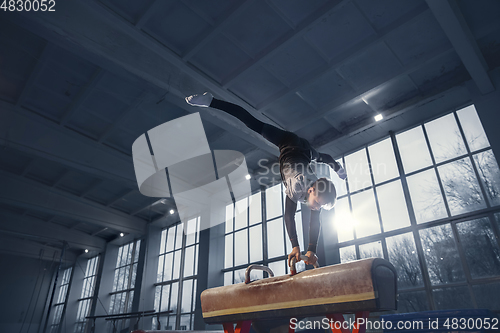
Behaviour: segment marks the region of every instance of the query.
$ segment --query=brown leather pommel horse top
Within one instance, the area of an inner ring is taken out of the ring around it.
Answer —
[[[396,272],[392,264],[386,260],[378,258],[371,258],[304,271],[293,276],[289,275],[263,279],[250,282],[208,289],[201,293],[201,303],[204,321],[209,324],[284,318],[329,315],[337,313],[350,313],[389,310],[396,310],[397,279]]]

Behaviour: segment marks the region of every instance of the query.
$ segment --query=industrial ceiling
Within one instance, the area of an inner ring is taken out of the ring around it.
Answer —
[[[472,82],[484,94],[494,89],[488,73],[500,67],[500,2],[495,0],[466,1],[442,0],[346,0],[342,1],[304,0],[75,0],[56,1],[53,12],[1,11],[0,19],[0,252],[38,257],[42,248],[44,258],[52,259],[65,241],[69,246],[66,260],[71,261],[86,248],[92,253],[101,252],[108,241],[120,242],[119,232],[135,237],[144,234],[148,224],[166,225],[178,221],[178,216],[167,213],[175,206],[174,199],[145,198],[138,190],[132,160],[132,144],[136,138],[153,127],[188,114],[200,112],[211,149],[231,149],[244,153],[253,177],[252,188],[259,188],[258,176],[262,161],[277,162],[278,150],[234,118],[217,111],[192,107],[185,103],[184,96],[209,91],[219,98],[242,105],[258,118],[306,138],[320,151],[337,157],[398,131],[470,103],[465,83]],[[376,123],[373,117],[380,112],[385,118]]]

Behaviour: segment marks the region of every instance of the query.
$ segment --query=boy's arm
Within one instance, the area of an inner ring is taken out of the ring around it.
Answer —
[[[285,210],[284,217],[286,229],[293,248],[291,253],[288,256],[288,263],[290,267],[291,258],[296,256],[297,261],[300,261],[300,249],[296,232],[295,217],[296,209],[298,204],[292,200],[286,195],[285,206]]]
[[[297,206],[297,203],[292,200],[287,196],[286,195],[285,207],[285,211],[284,216],[286,229],[290,240],[292,244],[292,247],[297,247],[299,246],[296,232],[295,217],[296,210]]]
[[[319,236],[320,226],[320,210],[315,211],[311,209],[311,213],[309,229],[309,243],[306,255],[310,259],[306,263],[312,266],[318,259],[316,255],[317,245]]]
[[[320,210],[311,210],[310,222],[309,229],[309,243],[307,251],[309,252],[310,251],[316,253],[320,229]]]
[[[292,247],[296,247],[299,246],[299,242],[297,238],[297,230],[295,226],[295,213],[297,210],[297,203],[295,202],[287,196],[285,202],[285,220],[286,232],[288,233],[288,237],[292,243]]]
[[[325,163],[329,165],[338,175],[341,179],[345,179],[347,175],[345,171],[340,164],[333,159],[330,155],[322,153],[319,153],[319,158],[316,160],[321,163]]]

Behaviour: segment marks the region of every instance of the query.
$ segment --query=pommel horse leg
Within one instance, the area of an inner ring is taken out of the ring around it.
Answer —
[[[246,320],[248,321],[238,321],[236,325],[236,328],[234,328],[233,323],[225,323],[223,324],[224,332],[227,333],[249,333],[251,325],[251,320]]]

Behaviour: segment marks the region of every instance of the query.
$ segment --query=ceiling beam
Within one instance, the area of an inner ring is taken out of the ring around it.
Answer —
[[[20,175],[22,176],[26,176],[31,169],[37,164],[38,160],[38,158],[34,157],[36,158],[32,158],[24,168]]]
[[[151,203],[146,204],[134,211],[129,214],[133,216],[139,213],[148,208],[158,204],[163,203],[163,200],[165,200],[161,198],[156,200]]]
[[[199,108],[192,107],[185,103],[184,96],[194,93],[201,93],[208,90],[228,101],[243,105],[256,117],[263,120],[263,116],[252,107],[240,98],[222,88],[215,82],[193,66],[187,64],[177,55],[153,38],[137,28],[98,1],[93,0],[75,1],[58,4],[58,10],[47,15],[43,13],[36,16],[29,16],[22,13],[12,16],[16,23],[36,33],[41,34],[50,41],[63,43],[62,47],[68,48],[68,40],[71,48],[80,47],[90,53],[116,65],[164,90],[168,91],[170,96],[175,96],[182,108],[190,113],[199,112]],[[234,134],[240,138],[276,156],[280,153],[278,149],[256,133],[248,129],[240,122],[236,122],[232,116],[219,112],[201,112],[203,119]],[[61,34],[67,37],[63,42],[60,38]]]
[[[31,72],[29,77],[22,89],[21,93],[16,101],[16,105],[22,105],[26,99],[27,96],[40,74],[44,69],[48,59],[50,59],[52,47],[48,42],[46,42],[40,55],[37,57],[37,61],[35,66]]]
[[[50,242],[57,241],[62,243],[65,241],[73,248],[84,249],[86,248],[90,250],[100,251],[105,249],[106,243],[104,239],[98,237],[94,237],[83,232],[69,229],[49,222],[45,222],[36,218],[20,215],[4,211],[0,211],[0,232],[3,231],[11,232],[39,237]]]
[[[95,236],[109,229],[107,228],[103,228],[91,234],[91,236]]]
[[[98,68],[93,74],[88,83],[81,88],[66,110],[61,118],[59,124],[64,127],[69,121],[71,117],[76,111],[85,101],[93,91],[100,81],[105,74],[105,71],[100,68]]]
[[[396,132],[421,123],[431,117],[448,112],[459,105],[463,105],[470,101],[470,96],[464,86],[463,82],[454,81],[440,87],[440,89],[428,92],[423,95],[418,95],[413,98],[403,102],[384,112],[384,120],[379,123],[370,118],[356,123],[344,131],[349,133],[341,135],[322,145],[317,147],[317,150],[325,151],[331,149],[337,151],[336,155],[348,152],[359,147],[359,143],[351,147],[350,138],[361,133],[367,133],[366,137],[372,141],[376,134],[367,134],[373,132],[380,131],[380,127],[385,128],[384,135],[388,134],[390,130]],[[401,122],[392,122],[392,119],[403,114],[407,114],[407,118],[414,119]],[[369,141],[362,144],[369,144]],[[343,147],[339,150],[337,147]]]
[[[207,135],[207,140],[209,144],[212,144],[217,141],[227,136],[228,134],[228,132],[221,129],[222,130],[217,130],[217,131],[209,135]]]
[[[10,205],[26,209],[39,211],[51,214],[62,216],[91,224],[129,233],[144,234],[146,230],[146,222],[141,219],[101,205],[93,202],[41,184],[37,182],[2,171],[0,171],[0,202]]]
[[[368,82],[357,90],[349,94],[344,95],[335,101],[318,110],[314,115],[297,124],[297,125],[290,129],[292,131],[299,131],[314,122],[330,114],[335,113],[338,109],[347,104],[360,99],[371,91],[375,91],[383,85],[418,70],[429,63],[453,51],[454,50],[450,47],[446,45],[435,49],[430,53],[416,61],[408,64],[400,68],[397,72],[393,73],[389,76],[380,76],[375,80],[371,82]]]
[[[159,0],[153,0],[153,2],[147,7],[134,24],[136,28],[141,29],[147,22],[153,14],[157,11],[161,4],[165,3],[164,2]]]
[[[200,17],[207,23],[212,27],[217,24],[215,20],[207,13],[203,10],[198,7],[196,3],[196,1],[188,0],[180,0],[180,1],[173,3],[176,4],[181,3],[186,7],[195,13]],[[235,0],[232,5],[234,6],[238,6],[238,2],[240,2],[243,0]],[[223,21],[226,19],[224,17],[218,19],[220,20],[218,21]],[[227,9],[226,11],[226,17],[227,15]],[[209,31],[212,29],[206,29]],[[224,14],[219,15],[223,16]]]
[[[63,174],[58,177],[58,179],[50,186],[53,188],[57,187],[60,183],[66,179],[71,173],[71,170],[66,170]]]
[[[103,182],[103,180],[102,179],[98,179],[85,190],[80,195],[79,193],[79,197],[84,197],[94,190],[98,188]]]
[[[377,45],[383,42],[393,34],[411,24],[416,20],[420,18],[428,12],[428,7],[423,4],[398,19],[386,27],[378,31],[371,37],[360,42],[332,59],[326,64],[308,74],[301,79],[293,83],[286,89],[280,91],[258,105],[259,111],[264,113],[268,110],[274,108],[281,98],[295,93],[329,72],[335,71],[353,58],[364,53],[368,50]]]
[[[0,145],[9,147],[23,152],[34,157],[39,157],[59,163],[69,168],[87,173],[101,179],[110,179],[121,183],[126,186],[133,188],[137,186],[133,164],[130,157],[104,146],[73,131],[58,125],[53,122],[26,110],[4,101],[0,101],[0,119],[5,120],[0,123]]]
[[[375,138],[381,138],[388,135],[389,131],[399,131],[420,123],[426,119],[447,112],[458,105],[463,105],[471,100],[463,84],[455,81],[439,88],[441,89],[417,96],[409,100],[399,104],[384,112],[384,120],[381,122],[377,122],[372,118],[365,119],[352,125],[330,141],[319,145],[315,145],[311,143],[318,151],[330,153],[329,150],[333,151],[332,157],[337,158],[343,154],[351,152],[363,145],[368,144]],[[256,169],[254,173],[256,178],[263,177],[268,177],[269,169],[272,169],[272,161],[261,168]],[[355,143],[351,138],[356,136],[360,133],[366,133],[365,137],[370,139],[362,143],[358,140]],[[404,114],[409,114],[405,121],[393,121],[392,119]],[[383,132],[382,136],[378,133]],[[406,120],[410,118],[415,120]],[[385,115],[387,111],[387,118]]]
[[[40,259],[40,254],[42,253],[41,260],[53,261],[58,262],[61,254],[61,249],[45,246],[36,242],[26,240],[10,235],[0,235],[0,253],[25,257]],[[62,261],[66,263],[71,263],[76,261],[77,255],[71,251],[65,251]]]
[[[224,17],[217,22],[216,22],[214,26],[206,30],[204,34],[196,41],[193,44],[190,49],[186,51],[182,58],[183,61],[186,62],[211,40],[220,33],[229,24],[239,15],[245,11],[254,0],[245,0],[238,3],[235,1],[237,4],[230,8]],[[189,5],[188,1],[183,1],[184,5]]]
[[[82,225],[86,225],[82,222],[77,221],[76,223],[68,227],[68,229],[72,230],[77,228],[78,227]]]
[[[107,202],[106,207],[109,207],[113,205],[118,202],[124,198],[128,195],[132,193],[138,191],[135,189],[129,189],[131,190],[126,190],[122,193],[120,194],[114,199],[108,203]]]
[[[330,15],[334,12],[343,8],[348,3],[352,0],[344,0],[342,1],[327,1],[326,4],[319,8],[305,19],[294,29],[283,36],[277,41],[273,43],[267,48],[263,50],[253,59],[252,59],[225,78],[221,86],[226,89],[239,77],[250,71],[268,60],[278,52],[295,40],[301,37],[314,25]]]
[[[494,86],[488,74],[488,66],[481,52],[473,35],[464,18],[456,1],[454,0],[426,0],[429,7],[459,56],[481,93],[485,94],[495,90]]]
[[[133,112],[138,110],[139,106],[143,103],[149,92],[145,91],[124,111],[123,111],[117,119],[111,123],[101,135],[97,141],[101,143],[107,139]]]

